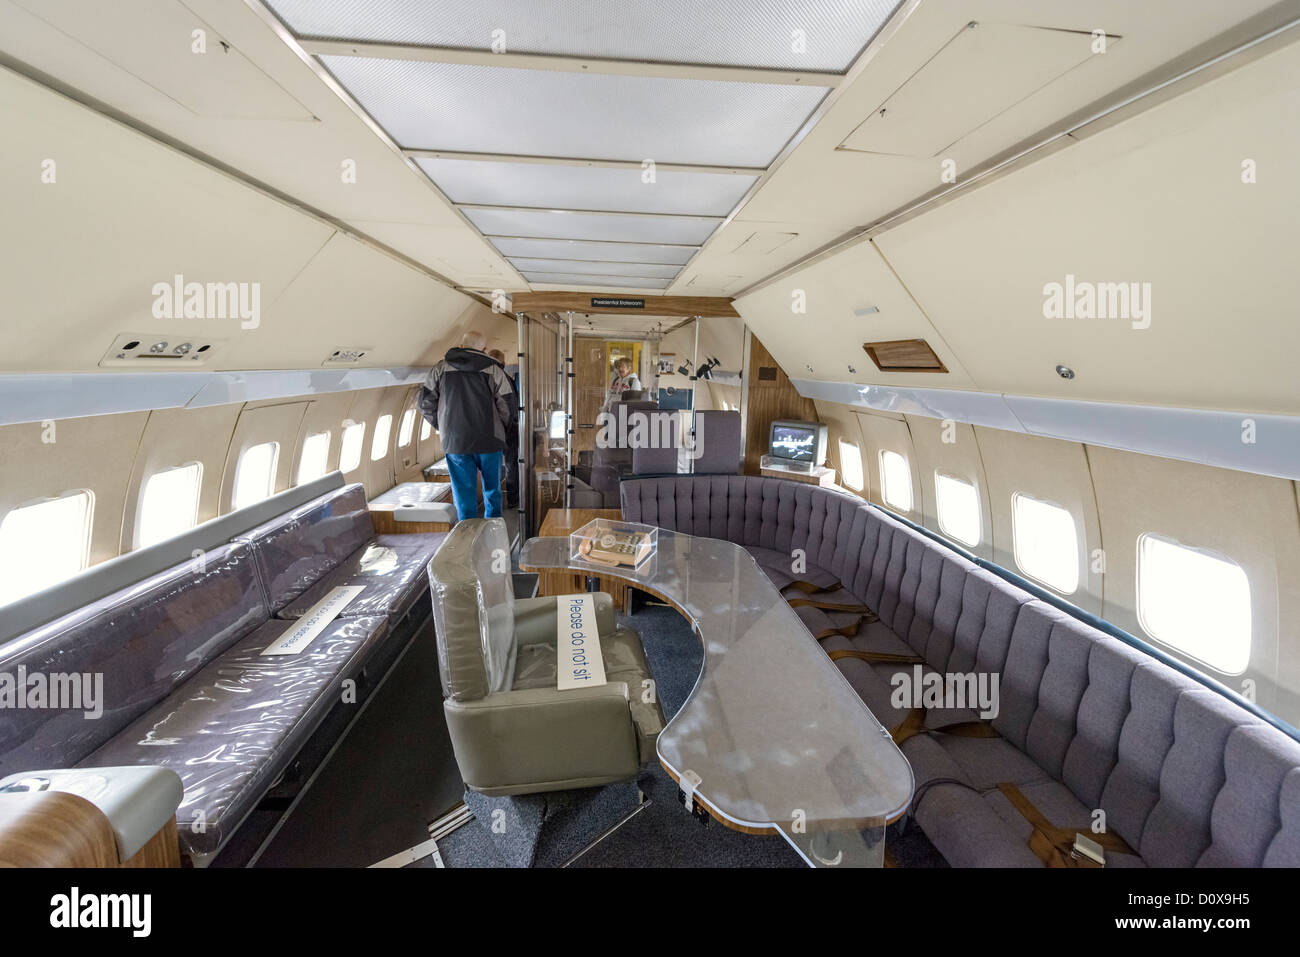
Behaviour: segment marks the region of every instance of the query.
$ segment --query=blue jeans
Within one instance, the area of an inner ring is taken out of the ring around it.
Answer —
[[[486,518],[502,517],[500,481],[503,452],[481,454],[450,454],[446,455],[451,481],[453,498],[460,520],[478,517],[477,490],[477,476],[481,471]]]

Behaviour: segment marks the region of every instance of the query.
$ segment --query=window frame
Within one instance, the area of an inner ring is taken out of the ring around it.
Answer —
[[[80,544],[77,555],[77,568],[68,575],[46,582],[35,589],[5,600],[0,596],[0,608],[14,603],[66,582],[90,567],[90,552],[93,535],[96,494],[91,488],[74,488],[63,491],[56,495],[44,496],[17,504],[0,514],[0,532],[11,515],[22,510],[38,507],[69,498],[84,496],[85,500]],[[0,539],[1,546],[4,539]]]
[[[837,437],[837,452],[840,468],[840,477],[846,487],[855,492],[862,493],[866,491],[867,485],[866,470],[863,464],[860,446],[841,437]],[[848,473],[844,466],[846,445],[853,450],[853,457],[858,465],[856,475],[859,481],[857,485],[850,482]]]
[[[1237,676],[1245,674],[1249,669],[1254,643],[1254,612],[1250,578],[1244,567],[1226,555],[1211,549],[1187,545],[1170,536],[1146,530],[1138,535],[1136,543],[1135,566],[1135,616],[1139,626],[1148,638],[1164,647],[1190,659],[1218,674]],[[1147,624],[1143,596],[1143,546],[1146,541],[1155,542],[1228,565],[1238,572],[1245,587],[1246,611],[1245,662],[1239,670],[1232,670],[1192,652],[1185,646],[1160,635]]]
[[[295,487],[314,480],[328,474],[328,468],[329,456],[332,445],[332,429],[323,429],[305,435],[299,449],[299,456],[294,478]],[[302,473],[302,469],[306,456],[308,442],[322,435],[326,436],[323,467],[320,473],[304,480]]]
[[[382,413],[377,417],[375,427],[371,434],[370,453],[370,462],[379,462],[392,455],[391,441],[393,437],[393,413]],[[375,449],[382,436],[383,443],[382,448]]]
[[[892,510],[900,514],[909,515],[913,513],[916,503],[914,491],[914,479],[910,461],[906,455],[893,449],[881,448],[878,455],[878,469],[880,477],[881,497],[882,503]],[[891,501],[889,495],[889,484],[885,467],[886,455],[896,456],[903,464],[907,472],[907,506]]]
[[[204,469],[202,461],[192,460],[178,465],[165,467],[154,470],[141,484],[137,502],[132,544],[133,550],[166,541],[198,525],[198,512],[201,504]],[[180,531],[152,542],[146,543],[142,541],[142,531],[148,498],[149,487],[155,478],[165,474],[192,468],[196,470],[194,485],[194,508],[190,523]]]
[[[1053,501],[1037,497],[1021,490],[1012,492],[1012,553],[1018,572],[1027,578],[1048,588],[1052,591],[1065,597],[1074,596],[1085,583],[1080,560],[1080,545],[1084,540],[1080,534],[1079,522],[1069,508]],[[1021,536],[1019,530],[1018,508],[1017,503],[1022,497],[1027,501],[1053,508],[1065,513],[1069,520],[1074,533],[1073,548],[1074,586],[1068,590],[1030,571],[1025,565],[1021,556]]]
[[[415,422],[419,414],[417,409],[414,405],[410,405],[403,412],[398,428],[397,448],[403,449],[412,445],[415,440]]]
[[[341,433],[339,471],[345,474],[360,469],[365,456],[365,441],[367,425],[366,421],[346,420],[343,424]],[[354,429],[359,429],[356,451],[357,455],[356,460],[350,467],[345,467],[345,457],[348,453],[348,438],[349,432]]]
[[[274,495],[279,464],[279,458],[281,450],[281,443],[277,440],[269,440],[246,446],[242,449],[236,462],[235,472],[231,490],[231,510],[236,510],[256,504]],[[256,500],[242,504],[239,503],[240,480],[241,473],[248,455],[254,450],[272,446],[273,451],[268,472],[266,494]]]
[[[982,543],[984,530],[980,488],[979,483],[935,468],[934,476],[936,522],[940,532],[949,538],[967,548],[976,548]],[[976,536],[974,542],[966,539],[947,528],[944,519],[944,510],[941,504],[940,487],[941,479],[968,487],[974,493],[975,507],[975,520]]]

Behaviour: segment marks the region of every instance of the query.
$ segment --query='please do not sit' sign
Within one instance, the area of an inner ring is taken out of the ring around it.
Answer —
[[[557,597],[557,690],[567,690],[580,687],[603,685],[607,683],[597,627],[593,595],[589,593]]]

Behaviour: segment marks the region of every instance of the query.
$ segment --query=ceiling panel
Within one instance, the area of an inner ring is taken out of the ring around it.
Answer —
[[[553,284],[586,286],[630,288],[663,289],[667,288],[669,280],[646,278],[625,278],[587,275],[572,273],[546,273],[526,272],[523,277],[530,283],[539,284]]]
[[[321,56],[321,60],[364,109],[404,148],[503,154],[721,166],[765,167],[776,157],[827,94],[826,88],[794,85],[533,70],[346,56]]]
[[[612,59],[844,72],[897,5],[895,0],[601,0],[527,0],[439,0],[268,0],[268,4],[300,36],[483,50],[504,44],[503,52],[545,54]]]
[[[453,202],[486,205],[544,207],[556,209],[716,215],[726,216],[758,177],[751,175],[601,167],[578,164],[570,165],[466,160],[442,158],[420,158],[415,160]],[[651,172],[653,180],[645,182]]]
[[[512,258],[508,261],[522,272],[570,272],[591,275],[637,277],[664,279],[674,279],[682,267],[674,265],[663,265],[639,263],[605,263],[576,260],[564,260],[525,258]]]
[[[494,238],[489,241],[505,256],[580,260],[602,262],[634,262],[684,265],[698,251],[695,247],[647,244],[554,240],[527,238]]]
[[[487,236],[601,240],[620,242],[699,245],[714,231],[721,220],[716,218],[672,217],[585,213],[545,210],[510,210],[473,208],[464,210],[466,217]]]
[[[870,152],[922,157],[935,156],[970,132],[1095,55],[1092,51],[1093,38],[1089,33],[994,23],[971,23],[961,31],[845,139],[839,148]],[[1109,38],[1109,47],[1118,43],[1120,38]]]

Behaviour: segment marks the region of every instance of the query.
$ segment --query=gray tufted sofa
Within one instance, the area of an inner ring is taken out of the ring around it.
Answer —
[[[1009,795],[1021,795],[1054,827],[1090,834],[1097,819],[1133,853],[1106,852],[1106,866],[1300,866],[1300,742],[1221,694],[1128,643],[1070,615],[852,495],[785,480],[745,476],[677,477],[623,482],[623,518],[692,534],[728,539],[746,547],[780,589],[799,578],[847,607],[858,603],[878,615],[849,635],[826,629],[822,647],[884,725],[898,730],[910,715],[890,702],[895,672],[996,673],[1000,681],[999,711],[981,737],[959,733],[979,722],[975,713],[926,710],[922,727],[895,736],[914,769],[916,790],[911,814],[939,851],[954,866],[1044,866],[1044,857],[1029,848],[1037,828]],[[792,569],[791,552],[799,548],[806,555],[806,568]],[[815,636],[822,619],[801,614]]]

